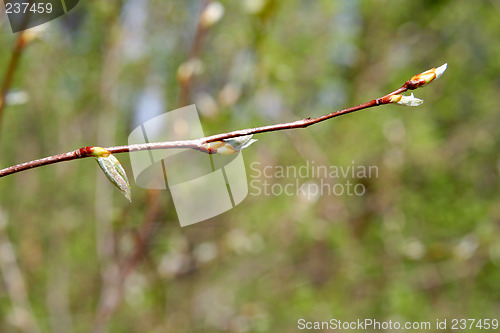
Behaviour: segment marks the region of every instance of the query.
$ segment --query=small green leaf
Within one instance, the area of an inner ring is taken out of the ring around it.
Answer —
[[[131,196],[130,185],[125,171],[121,165],[117,158],[110,154],[109,156],[105,157],[97,157],[96,159],[99,165],[108,178],[122,193],[130,202],[131,200]]]

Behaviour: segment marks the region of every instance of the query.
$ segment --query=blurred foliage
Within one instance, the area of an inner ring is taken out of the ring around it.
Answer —
[[[296,332],[298,318],[315,321],[364,319],[435,322],[436,318],[500,318],[500,204],[499,193],[500,109],[497,96],[500,88],[500,0],[413,1],[359,0],[313,1],[223,0],[224,16],[201,37],[198,56],[203,69],[191,79],[188,104],[196,103],[206,135],[314,116],[367,101],[397,88],[412,75],[448,62],[448,70],[439,81],[414,93],[426,102],[418,108],[387,106],[361,111],[304,129],[258,135],[259,142],[243,152],[249,180],[256,179],[250,165],[257,161],[263,166],[304,166],[307,162],[331,166],[365,165],[378,167],[378,177],[350,180],[366,187],[364,196],[249,196],[239,206],[208,221],[181,229],[169,191],[153,192],[135,186],[127,154],[117,155],[130,176],[133,200],[131,204],[115,190],[91,159],[60,163],[0,179],[1,231],[0,248],[20,269],[34,318],[41,332],[130,332]],[[11,89],[28,93],[29,101],[6,107],[0,135],[0,160],[2,167],[90,145],[107,146],[126,144],[129,132],[150,115],[139,115],[140,103],[151,90],[161,102],[163,112],[183,106],[177,70],[189,58],[203,3],[198,1],[131,0],[95,1],[82,1],[68,15],[53,21],[25,51]],[[6,286],[8,271],[3,268],[0,290],[0,332],[25,331],[26,316]],[[140,246],[148,247],[124,279],[123,294],[115,311],[103,315],[101,306],[120,293],[120,277],[115,268],[129,267],[131,254]],[[17,35],[10,33],[6,16],[0,16],[0,76],[4,71]],[[153,233],[146,246],[137,241],[138,234],[149,225]],[[272,178],[271,184],[295,180]]]

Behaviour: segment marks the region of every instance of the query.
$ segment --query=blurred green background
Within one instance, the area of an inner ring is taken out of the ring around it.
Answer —
[[[202,223],[181,229],[169,191],[147,191],[134,184],[128,154],[117,155],[131,178],[133,202],[129,203],[107,180],[92,159],[67,162],[19,173],[0,179],[0,332],[297,332],[300,317],[310,321],[373,319],[384,321],[431,321],[433,332],[449,331],[452,318],[500,319],[500,135],[497,127],[500,120],[500,0],[411,1],[357,0],[297,1],[258,0],[207,2],[158,0],[82,1],[70,13],[49,23],[24,50],[4,111],[0,133],[0,162],[3,167],[86,146],[110,146],[127,144],[129,132],[144,120],[184,105],[197,104],[205,135],[317,116],[379,97],[397,88],[413,75],[448,62],[448,70],[440,80],[414,92],[426,102],[417,109],[390,105],[354,113],[303,129],[256,135],[259,141],[243,152],[249,180],[259,179],[249,166],[256,161],[262,166],[302,166],[308,163],[330,166],[377,166],[378,177],[332,180],[363,185],[367,192],[363,196],[335,195],[250,195],[234,209]],[[0,75],[5,74],[18,34],[11,34],[6,15],[0,15]],[[435,319],[448,319],[448,330],[436,330]],[[295,179],[271,177],[271,184],[285,184]],[[299,181],[318,183],[318,177]]]

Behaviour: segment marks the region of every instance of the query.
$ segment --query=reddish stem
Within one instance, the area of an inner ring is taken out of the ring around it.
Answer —
[[[380,98],[352,107],[344,109],[315,118],[308,118],[292,122],[265,126],[234,131],[215,135],[193,140],[150,143],[109,147],[105,148],[112,153],[118,153],[160,149],[188,148],[198,150],[207,153],[211,153],[204,144],[211,142],[253,134],[291,129],[304,128],[317,123],[339,116],[349,113],[365,109],[390,103],[389,97],[393,95],[402,93],[410,89],[414,89],[411,81],[407,81],[402,87]],[[31,161],[16,165],[0,170],[0,177],[2,177],[29,169],[60,162],[82,158],[91,157],[90,150],[86,147],[62,154],[55,155],[40,159]]]

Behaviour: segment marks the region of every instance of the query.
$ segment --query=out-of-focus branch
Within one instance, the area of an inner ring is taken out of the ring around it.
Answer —
[[[124,278],[120,267],[118,250],[116,246],[116,235],[113,226],[113,214],[107,207],[112,206],[112,190],[101,181],[97,181],[94,211],[96,230],[96,241],[98,257],[100,263],[101,285],[98,301],[92,326],[92,333],[104,333],[108,331],[107,324],[111,316],[122,300]],[[112,33],[108,36],[106,48],[103,53],[102,70],[100,84],[100,102],[105,111],[100,113],[97,119],[98,129],[98,139],[105,141],[111,141],[115,134],[118,114],[117,85],[118,79],[124,63],[121,57],[127,38],[126,30],[127,20],[127,14],[124,19],[120,21],[120,16],[111,11],[108,19],[110,23]]]
[[[5,229],[7,224],[6,217],[0,209],[0,269],[4,282],[5,286],[13,307],[12,319],[14,325],[24,332],[31,332],[36,333],[41,332],[39,328],[29,302],[28,294],[20,268],[18,266],[14,249],[7,233]]]
[[[102,332],[106,323],[122,302],[123,296],[124,286],[128,276],[133,272],[144,256],[147,253],[148,243],[154,230],[154,222],[160,206],[160,190],[153,190],[148,192],[148,197],[146,203],[147,211],[142,222],[140,231],[136,234],[134,250],[124,260],[122,264],[110,266],[107,274],[112,280],[107,282],[112,283],[112,288],[107,288],[103,289],[104,294],[101,296],[102,300],[94,321],[93,332]]]
[[[190,98],[190,91],[197,62],[195,61],[198,59],[204,37],[210,26],[214,23],[210,16],[212,16],[210,6],[217,6],[221,4],[211,2],[213,0],[205,0],[202,6],[200,19],[199,19],[188,56],[185,58],[187,59],[180,67],[177,75],[180,86],[180,91],[178,103],[179,107],[188,105]]]
[[[114,313],[119,307],[122,301],[126,282],[128,277],[137,267],[142,261],[147,254],[149,249],[149,244],[155,233],[156,228],[154,223],[157,219],[160,209],[161,190],[148,190],[145,205],[145,212],[143,220],[138,230],[135,234],[135,241],[133,249],[120,264],[110,266],[106,273],[104,271],[104,283],[108,285],[103,286],[101,297],[101,303],[94,319],[93,332],[103,332],[107,323]],[[191,63],[197,59],[201,50],[203,36],[205,35],[211,25],[217,21],[217,12],[214,17],[213,9],[208,8],[210,4],[215,4],[210,0],[206,0],[202,6],[202,10],[188,56],[186,62],[180,67],[188,70]],[[187,75],[178,75],[181,90],[179,94],[179,107],[189,103],[189,94],[192,83],[193,74],[192,72]],[[87,147],[78,151],[85,154],[90,152],[92,155],[92,147]],[[116,146],[117,152],[122,148]],[[196,150],[198,144],[192,146]],[[217,2],[215,6],[221,6]],[[181,74],[182,70],[178,70]]]
[[[19,64],[23,51],[30,40],[27,36],[29,36],[29,32],[23,31],[18,33],[18,37],[13,50],[4,76],[0,88],[0,127],[2,122],[3,116],[3,111],[6,105],[6,100],[7,94],[12,84],[14,77],[14,75],[18,68]]]

